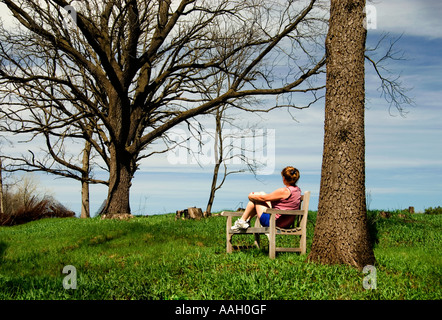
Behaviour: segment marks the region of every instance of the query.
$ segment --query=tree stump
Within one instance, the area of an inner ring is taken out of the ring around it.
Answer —
[[[182,220],[189,219],[194,219],[199,220],[204,216],[201,208],[191,207],[188,208],[183,210],[177,210],[176,213],[175,220],[182,219]]]
[[[196,219],[199,220],[203,217],[203,213],[201,208],[198,208],[194,207],[192,208],[188,208],[189,217],[192,219]]]

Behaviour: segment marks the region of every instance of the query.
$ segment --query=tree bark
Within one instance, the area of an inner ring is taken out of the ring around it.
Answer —
[[[364,121],[365,103],[364,59],[366,31],[363,25],[365,0],[331,0],[329,29],[326,41],[327,62],[326,93],[323,156],[318,212],[314,237],[309,259],[327,264],[346,264],[362,269],[365,265],[374,264],[375,260],[367,226],[365,191],[365,144]]]
[[[86,140],[85,147],[83,151],[83,162],[82,160],[83,165],[82,178],[81,182],[82,186],[81,200],[82,202],[80,218],[90,218],[89,186],[89,180],[88,182],[89,177],[90,165],[90,157],[92,146],[90,142]]]
[[[131,214],[130,203],[130,193],[131,181],[136,169],[136,160],[139,154],[129,152],[127,147],[133,143],[134,137],[134,132],[138,122],[131,116],[136,117],[140,109],[131,106],[125,91],[120,92],[113,87],[109,86],[108,90],[110,99],[109,102],[109,118],[111,142],[109,148],[109,185],[107,203],[104,213],[108,219],[118,215]]]
[[[212,178],[212,182],[209,197],[208,203],[206,207],[206,216],[211,216],[211,211],[215,196],[215,191],[216,193],[217,188],[216,184],[218,177],[219,168],[221,164],[220,162],[217,162],[214,167],[213,175]]]
[[[206,209],[206,215],[211,217],[211,211],[215,196],[216,191],[220,188],[222,184],[217,187],[217,183],[219,171],[219,169],[223,160],[223,145],[222,126],[221,124],[224,107],[221,107],[216,110],[215,118],[216,126],[215,139],[214,150],[215,164],[213,172],[212,181],[208,203]]]
[[[110,156],[111,161],[110,165],[109,184],[109,188],[107,202],[104,212],[109,219],[116,215],[129,214],[131,213],[130,204],[130,188],[132,184],[131,181],[134,174],[133,156],[124,149],[112,146]]]
[[[4,210],[3,193],[3,187],[2,170],[2,160],[0,156],[0,215],[4,214]]]

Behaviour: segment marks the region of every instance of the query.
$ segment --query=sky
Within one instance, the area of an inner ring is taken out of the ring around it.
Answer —
[[[404,54],[405,60],[389,62],[387,66],[394,74],[399,75],[403,86],[411,89],[407,93],[414,101],[413,105],[404,107],[406,112],[403,116],[382,97],[379,90],[379,80],[370,66],[366,64],[366,182],[367,204],[369,209],[392,210],[403,209],[413,206],[418,212],[430,207],[442,206],[442,81],[440,76],[442,72],[442,2],[438,0],[385,0],[370,2],[375,13],[373,23],[368,31],[367,46],[374,46],[383,34],[388,33],[390,39],[398,39],[395,47]],[[239,122],[254,124],[264,135],[261,140],[257,137],[252,141],[262,146],[264,169],[256,176],[249,173],[230,175],[221,189],[217,192],[212,212],[246,206],[248,193],[252,191],[270,192],[282,186],[280,172],[283,167],[292,165],[299,169],[301,176],[298,184],[302,190],[312,192],[310,208],[316,210],[318,204],[323,145],[324,103],[323,99],[306,109],[293,111],[293,119],[283,109],[259,117],[252,115],[240,115]],[[148,215],[168,213],[195,206],[205,210],[210,190],[212,165],[209,157],[198,159],[207,165],[200,166],[192,162],[190,158],[185,159],[177,152],[153,156],[143,161],[135,175],[131,191],[131,208],[133,214]],[[42,174],[37,176],[42,188],[79,215],[80,209],[80,183]],[[91,212],[93,216],[107,196],[107,189],[103,186],[91,186]],[[206,128],[215,128],[210,124],[207,119]]]

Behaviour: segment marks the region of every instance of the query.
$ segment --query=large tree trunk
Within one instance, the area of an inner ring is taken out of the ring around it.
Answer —
[[[326,40],[327,60],[326,97],[323,158],[318,213],[314,237],[309,259],[327,264],[346,264],[361,268],[366,265],[373,264],[375,260],[369,236],[367,224],[365,194],[365,152],[364,119],[365,82],[364,59],[366,31],[363,25],[365,0],[331,0],[329,31]]]
[[[109,147],[109,185],[107,203],[104,212],[107,218],[112,218],[119,215],[125,215],[131,213],[129,196],[132,183],[132,179],[136,169],[136,161],[138,154],[134,154],[128,151],[127,146],[131,145],[133,138],[133,133],[137,124],[131,116],[130,111],[135,108],[131,108],[125,92],[121,93],[110,87],[109,92],[110,99],[109,116],[110,116],[109,123],[112,128],[112,140]],[[133,116],[137,116],[138,112],[133,112]]]
[[[107,202],[104,212],[108,218],[111,218],[118,215],[123,215],[131,213],[129,196],[130,192],[131,182],[134,172],[134,159],[128,152],[123,149],[118,149],[114,147],[110,147],[111,153],[110,160],[111,158],[109,181],[109,188]]]

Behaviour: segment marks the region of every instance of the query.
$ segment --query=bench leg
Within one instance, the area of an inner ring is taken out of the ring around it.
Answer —
[[[276,255],[276,244],[275,239],[276,241],[276,221],[275,216],[273,213],[270,217],[269,230],[269,258],[271,259],[275,259]]]
[[[226,252],[228,253],[232,253],[233,249],[232,246],[232,237],[233,235],[229,233],[230,228],[231,230],[232,222],[232,217],[230,216],[227,217],[226,228]]]
[[[301,236],[300,241],[300,254],[305,254],[306,252],[306,228],[304,228],[303,227]]]
[[[256,233],[254,235],[255,239],[255,243],[254,241],[255,246],[259,249],[260,247],[260,234]]]

